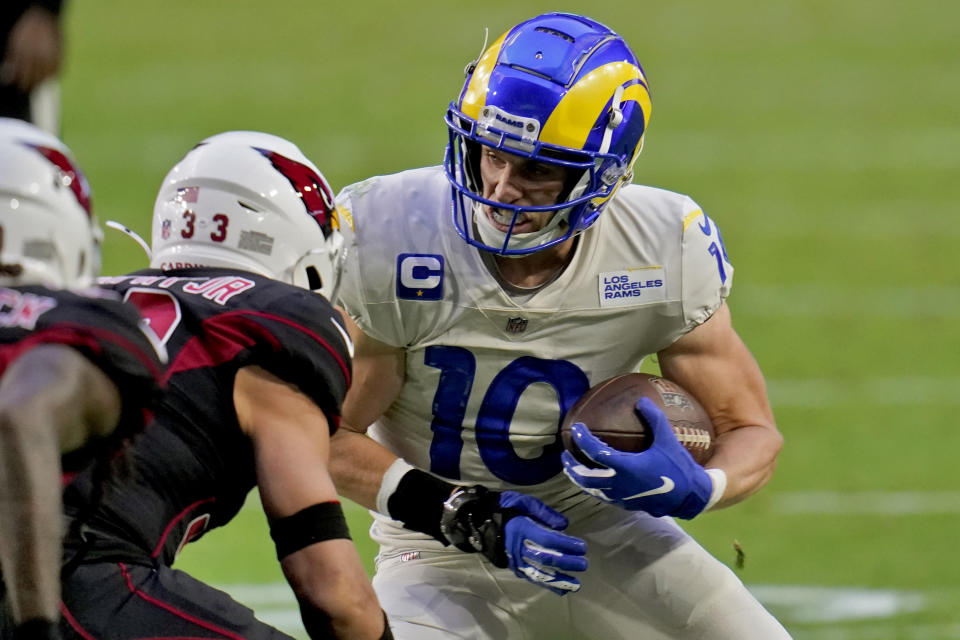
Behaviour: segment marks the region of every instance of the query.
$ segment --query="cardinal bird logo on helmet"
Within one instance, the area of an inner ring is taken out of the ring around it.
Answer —
[[[81,207],[85,210],[88,216],[92,216],[91,191],[88,183],[84,175],[63,152],[49,147],[32,144],[28,144],[58,168],[62,173],[62,184],[70,189],[73,193]]]
[[[332,222],[334,207],[334,197],[332,192],[324,179],[308,166],[284,156],[276,152],[260,148],[254,148],[270,161],[276,170],[280,172],[290,183],[299,195],[307,211],[316,221],[323,230],[325,236],[329,236],[332,229]]]

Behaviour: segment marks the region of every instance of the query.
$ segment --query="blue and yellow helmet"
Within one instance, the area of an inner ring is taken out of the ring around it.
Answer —
[[[644,71],[633,52],[619,35],[595,20],[573,14],[547,13],[521,23],[503,35],[467,68],[467,78],[458,99],[451,103],[445,117],[450,136],[443,165],[452,187],[454,222],[459,233],[469,244],[504,255],[522,255],[559,244],[590,226],[620,186],[632,180],[632,167],[640,152],[652,105]],[[564,166],[572,177],[560,201],[552,206],[522,207],[484,199],[479,166],[481,144],[542,162]],[[554,216],[542,230],[530,233],[503,232],[474,219],[473,212],[485,204],[513,213],[514,222],[522,212],[555,211]]]

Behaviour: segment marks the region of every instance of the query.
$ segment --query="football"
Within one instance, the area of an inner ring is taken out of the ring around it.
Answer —
[[[713,454],[715,443],[715,433],[711,420],[696,398],[674,382],[651,374],[631,373],[609,378],[589,389],[567,413],[562,421],[561,434],[563,445],[580,463],[593,467],[597,466],[585,456],[573,442],[570,427],[577,422],[583,422],[594,435],[613,448],[627,452],[640,452],[649,447],[651,442],[649,429],[634,408],[641,397],[648,397],[665,413],[679,441],[700,465],[705,464]]]

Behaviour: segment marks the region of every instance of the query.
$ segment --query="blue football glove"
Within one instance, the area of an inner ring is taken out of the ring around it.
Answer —
[[[642,510],[654,516],[673,516],[689,520],[703,511],[711,497],[714,482],[706,471],[678,441],[668,420],[662,411],[649,398],[641,398],[635,409],[652,430],[653,442],[647,450],[637,453],[624,452],[611,448],[595,437],[583,423],[574,424],[571,431],[576,444],[586,456],[602,466],[597,469],[580,464],[567,450],[562,453],[565,474],[586,492],[606,502],[615,504],[627,510]]]
[[[512,569],[516,575],[546,588],[559,595],[578,591],[581,585],[579,580],[565,573],[569,571],[584,571],[588,566],[585,541],[559,532],[568,525],[567,519],[535,497],[512,491],[498,492],[477,485],[457,490],[445,503],[440,529],[449,542],[465,552],[481,552],[498,567]]]

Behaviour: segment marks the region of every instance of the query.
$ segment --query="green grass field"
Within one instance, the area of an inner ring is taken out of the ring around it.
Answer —
[[[262,129],[293,139],[337,187],[371,175],[440,162],[446,137],[441,115],[459,89],[464,65],[480,52],[486,26],[492,39],[519,20],[554,8],[588,13],[618,29],[635,48],[651,83],[655,111],[635,180],[691,194],[720,225],[738,275],[730,302],[736,325],[764,368],[780,428],[787,439],[777,474],[766,489],[742,505],[694,520],[688,528],[713,554],[733,565],[735,539],[747,554],[741,577],[801,640],[936,640],[960,638],[960,482],[955,467],[960,442],[956,416],[960,403],[960,216],[960,4],[930,0],[902,3],[868,0],[771,2],[689,0],[606,3],[488,3],[253,1],[104,0],[71,3],[67,17],[68,61],[63,77],[63,136],[89,175],[100,220],[116,219],[147,236],[153,199],[165,171],[201,137],[232,128]],[[230,590],[270,621],[303,635],[254,503],[238,520],[187,549],[179,567]],[[103,272],[116,273],[145,265],[135,244],[109,231]],[[370,562],[374,549],[366,538],[367,513],[354,511],[354,536]]]

